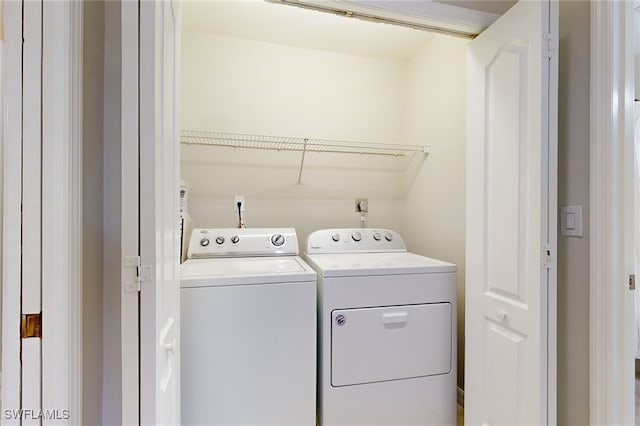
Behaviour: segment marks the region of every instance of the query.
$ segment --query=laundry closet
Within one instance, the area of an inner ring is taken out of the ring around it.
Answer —
[[[308,235],[316,229],[365,226],[392,229],[402,234],[410,251],[457,264],[458,284],[458,387],[463,385],[466,126],[466,71],[467,39],[380,23],[375,23],[279,4],[257,2],[185,2],[182,9],[180,110],[181,144],[181,179],[189,186],[188,207],[194,226],[201,228],[225,228],[239,225],[234,196],[245,196],[243,219],[247,227],[295,227],[302,248]],[[355,198],[367,198],[368,212],[357,212]],[[290,144],[297,144],[298,150],[286,150]]]

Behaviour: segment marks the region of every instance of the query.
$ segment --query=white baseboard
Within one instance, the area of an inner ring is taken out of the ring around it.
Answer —
[[[459,387],[457,387],[457,404],[461,406],[462,407],[464,407],[464,390]]]

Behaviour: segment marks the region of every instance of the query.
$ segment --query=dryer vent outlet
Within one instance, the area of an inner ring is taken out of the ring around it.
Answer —
[[[355,201],[355,212],[360,213],[368,212],[368,199],[366,198],[356,198]]]

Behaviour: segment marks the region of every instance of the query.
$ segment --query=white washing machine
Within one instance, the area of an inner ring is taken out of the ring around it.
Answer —
[[[400,235],[386,229],[322,229],[311,234],[307,240],[305,260],[318,274],[319,337],[318,406],[319,421],[322,426],[363,426],[456,425],[456,265],[409,253]]]
[[[294,228],[283,229],[194,229],[190,240],[189,258],[181,267],[181,401],[182,425],[240,425],[249,426],[316,425],[316,273],[298,257],[298,245]]]

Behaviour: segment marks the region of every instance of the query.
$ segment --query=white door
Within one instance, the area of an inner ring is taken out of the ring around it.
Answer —
[[[28,322],[27,318],[36,318],[42,311],[41,295],[42,265],[42,170],[41,166],[42,152],[42,45],[42,4],[38,2],[23,2],[23,9],[22,82],[23,86],[22,99],[22,190],[21,275],[21,298],[20,302],[23,326]],[[21,408],[37,410],[41,408],[41,356],[42,342],[38,333],[25,335],[23,331],[21,346]],[[22,424],[31,425],[40,424],[39,419],[35,419],[29,411],[21,416]]]
[[[7,53],[13,59],[6,63],[3,103],[7,116],[3,117],[4,146],[6,162],[3,166],[7,186],[3,188],[6,209],[3,213],[5,230],[3,269],[3,294],[5,305],[3,321],[3,424],[41,424],[42,411],[51,399],[48,387],[43,388],[43,381],[52,375],[43,376],[43,364],[49,361],[42,354],[58,355],[48,351],[52,346],[43,347],[41,320],[43,315],[55,321],[51,311],[43,308],[42,294],[56,284],[51,261],[55,254],[45,250],[53,239],[44,237],[42,230],[54,218],[43,215],[44,206],[48,207],[54,215],[58,213],[50,198],[51,181],[44,181],[45,177],[51,177],[51,162],[42,161],[44,152],[55,154],[55,135],[44,133],[51,130],[51,109],[54,99],[43,75],[45,69],[53,74],[49,53],[43,49],[44,31],[43,5],[39,2],[14,2],[6,6],[6,21]],[[51,22],[51,9],[47,8],[47,24]],[[42,91],[48,92],[46,102]],[[48,25],[46,34],[52,35]],[[52,335],[57,330],[52,326]]]
[[[71,344],[71,319],[77,312],[69,306],[72,284],[73,245],[70,240],[71,165],[72,123],[71,76],[71,14],[78,11],[70,3],[31,1],[3,3],[2,21],[4,25],[2,51],[10,60],[2,62],[2,140],[0,145],[2,164],[2,238],[2,414],[0,423],[12,425],[78,424],[79,410],[71,411],[72,397],[78,391],[73,361],[77,354]]]
[[[180,425],[179,336],[180,325],[179,306],[179,236],[178,232],[179,204],[178,182],[179,178],[178,110],[179,58],[179,1],[172,0],[163,2],[140,2],[140,75],[146,76],[140,80],[140,251],[143,268],[141,288],[140,321],[140,351],[141,362],[140,401],[141,425]]]
[[[557,139],[556,135],[557,69],[557,2],[520,1],[470,44],[468,56],[467,199],[466,271],[465,423],[469,425],[534,425],[555,424],[555,331],[556,235]]]

